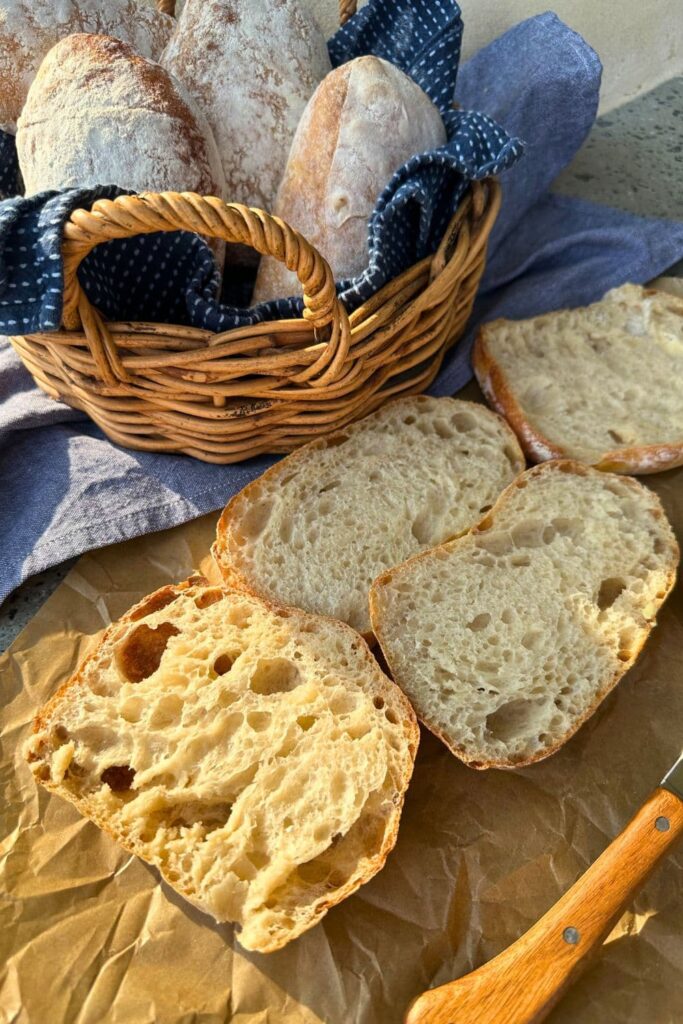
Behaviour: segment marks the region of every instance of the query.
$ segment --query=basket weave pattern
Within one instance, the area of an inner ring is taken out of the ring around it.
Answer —
[[[400,275],[349,316],[337,297],[331,268],[313,246],[283,221],[264,212],[190,193],[144,194],[97,201],[91,210],[74,210],[64,232],[64,309],[60,331],[12,337],[12,344],[40,387],[48,394],[86,412],[114,442],[136,449],[184,453],[209,462],[230,463],[258,454],[285,452],[368,414],[393,395],[420,393],[434,380],[446,350],[458,340],[469,317],[485,261],[487,241],[501,202],[496,181],[474,182],[462,200],[436,253]],[[106,323],[83,293],[76,269],[94,246],[115,239],[178,228],[245,245],[281,261],[297,275],[305,297],[303,318],[272,321],[215,333],[193,327],[139,322]],[[355,4],[341,1],[341,21],[352,13]],[[171,12],[174,4],[159,0],[159,7]]]

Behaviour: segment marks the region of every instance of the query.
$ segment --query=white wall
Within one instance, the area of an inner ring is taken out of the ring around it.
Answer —
[[[604,112],[649,89],[683,70],[683,0],[545,0],[459,0],[464,22],[463,56],[466,57],[519,21],[550,9],[586,38],[601,58],[604,68],[600,110]],[[332,33],[337,23],[338,0],[302,0],[316,15],[327,35]]]

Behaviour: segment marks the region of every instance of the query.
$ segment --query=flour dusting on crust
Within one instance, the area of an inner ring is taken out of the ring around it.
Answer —
[[[31,84],[41,62],[50,49],[61,39],[72,34],[81,32],[110,35],[129,43],[140,56],[157,60],[173,31],[174,20],[137,0],[23,0],[0,0],[0,129],[13,133]]]

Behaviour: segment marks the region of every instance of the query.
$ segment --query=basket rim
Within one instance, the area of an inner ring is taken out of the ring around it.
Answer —
[[[372,314],[414,278],[426,265],[431,267],[430,284],[446,269],[453,256],[452,246],[461,223],[468,211],[468,202],[473,201],[477,220],[486,212],[487,220],[495,221],[503,198],[500,183],[495,175],[483,179],[470,182],[447,226],[441,241],[435,252],[424,257],[388,281],[364,302],[348,314],[352,328],[359,321]],[[308,332],[311,326],[310,317],[300,316],[258,321],[254,324],[229,328],[225,331],[218,332],[192,325],[171,322],[140,320],[105,320],[108,328],[116,332],[129,331],[152,336],[160,330],[168,334],[197,335],[197,341],[259,332],[266,328],[273,333],[296,331]],[[122,196],[115,200],[97,200],[88,208],[79,208],[73,211],[65,233],[69,242],[82,242],[83,232],[79,219],[118,204],[121,200],[138,199],[145,201],[179,194],[140,193],[133,196]],[[63,322],[56,332],[36,331],[27,336],[53,337],[58,334],[82,335],[82,326],[66,326]],[[489,232],[481,231],[479,247],[486,244]],[[64,250],[66,259],[74,259],[74,254],[66,244]],[[87,251],[79,254],[78,265],[94,245],[88,245]],[[233,209],[247,209],[237,204],[225,204]],[[279,217],[271,219],[287,227]],[[267,218],[265,211],[254,211]],[[136,237],[133,233],[117,237]],[[181,196],[194,196],[184,192]]]
[[[312,316],[259,323],[218,333],[201,328],[144,321],[105,322],[83,295],[77,306],[79,326],[9,338],[36,383],[49,395],[87,413],[114,443],[138,450],[182,453],[204,461],[225,464],[268,453],[282,453],[366,415],[392,396],[421,393],[433,382],[447,350],[460,338],[468,321],[485,262],[487,242],[502,199],[498,181],[491,177],[469,185],[435,253],[395,277],[349,316],[336,296],[330,301],[334,280],[320,257],[317,266],[311,248],[300,236],[293,259],[308,261],[305,276],[327,294],[327,312],[338,326],[344,317],[348,331],[346,350],[340,346],[340,329],[333,344],[318,337]],[[85,252],[103,238],[87,229],[93,220],[91,211],[82,211],[75,245]],[[246,211],[261,216],[256,231],[269,224],[270,241],[285,255],[284,224],[258,211]],[[211,201],[243,226],[243,209]],[[149,215],[148,197],[122,197]],[[123,216],[124,223],[113,223],[121,238],[130,232],[130,217]],[[176,196],[181,205],[202,197]],[[168,196],[160,196],[161,209],[168,211]],[[323,304],[318,300],[315,312],[319,317]]]

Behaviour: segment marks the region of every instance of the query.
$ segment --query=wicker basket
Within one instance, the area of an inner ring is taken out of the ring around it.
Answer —
[[[320,435],[340,428],[376,409],[392,395],[422,392],[433,381],[446,351],[460,338],[470,314],[485,261],[487,241],[500,205],[499,185],[491,179],[473,183],[461,202],[436,253],[400,275],[349,316],[336,296],[333,273],[321,255],[297,232],[265,212],[188,193],[145,194],[95,202],[91,210],[76,210],[64,228],[64,318],[60,331],[13,337],[12,344],[40,387],[50,395],[86,412],[114,442],[135,449],[186,454],[211,463],[230,463],[263,453],[286,452]],[[304,294],[304,318],[268,322],[217,333],[191,327],[139,322],[106,323],[84,294],[77,278],[77,267],[95,245],[114,239],[179,228],[247,245],[284,262],[297,275]],[[342,21],[352,13],[354,4],[341,0]],[[161,10],[173,9],[168,0],[157,0]]]

